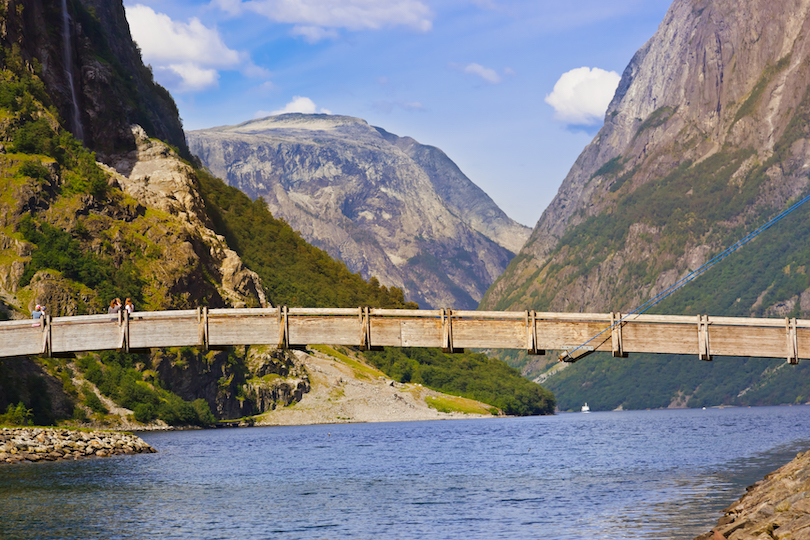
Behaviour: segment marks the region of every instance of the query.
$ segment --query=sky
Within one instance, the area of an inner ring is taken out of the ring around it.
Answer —
[[[124,0],[131,32],[157,82],[172,91],[186,130],[231,125],[287,111],[355,116],[397,135],[440,148],[513,219],[533,228],[577,157],[598,131],[621,74],[636,51],[655,33],[670,4],[670,0],[426,0]]]

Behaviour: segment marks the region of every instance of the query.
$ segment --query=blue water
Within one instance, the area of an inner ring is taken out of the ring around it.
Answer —
[[[552,417],[236,429],[142,434],[160,453],[70,462],[0,466],[0,538],[160,538],[443,539],[498,538],[611,539],[691,538],[710,529],[724,508],[744,493],[744,488],[810,447],[810,406],[560,414]]]

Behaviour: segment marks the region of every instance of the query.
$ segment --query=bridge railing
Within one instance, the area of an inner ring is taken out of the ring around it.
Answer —
[[[282,308],[208,309],[144,312],[45,318],[38,323],[31,320],[0,322],[0,357],[27,355],[56,355],[95,350],[119,350],[128,352],[153,348],[188,346],[215,348],[237,345],[270,345],[284,348],[320,344],[356,346],[366,350],[384,347],[437,347],[451,353],[467,349],[522,349],[531,354],[542,354],[546,349],[574,351],[564,359],[572,361],[592,351],[607,351],[618,357],[633,353],[665,353],[695,355],[706,361],[716,356],[731,356],[785,358],[795,364],[799,358],[810,358],[810,321],[795,319],[744,318],[693,316],[635,315],[624,318],[618,313],[482,312],[445,309],[435,310],[403,310],[367,308]]]

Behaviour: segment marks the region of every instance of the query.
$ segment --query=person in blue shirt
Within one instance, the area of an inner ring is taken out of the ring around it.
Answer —
[[[40,326],[45,312],[44,307],[38,304],[37,304],[34,311],[32,313],[32,319],[36,322],[31,326]]]

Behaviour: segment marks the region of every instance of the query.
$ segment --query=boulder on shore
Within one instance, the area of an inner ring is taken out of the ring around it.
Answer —
[[[748,492],[738,501],[727,508],[713,530],[698,537],[694,540],[748,540],[777,539],[810,540],[810,451],[803,453],[799,453],[795,459],[748,488]]]
[[[0,432],[0,464],[43,461],[72,460],[91,457],[105,457],[124,454],[155,453],[155,449],[136,436],[128,433],[100,431],[85,431],[56,428],[2,428]]]

